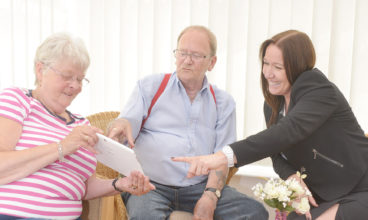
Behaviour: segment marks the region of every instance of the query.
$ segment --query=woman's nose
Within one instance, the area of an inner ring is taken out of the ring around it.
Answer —
[[[266,79],[267,78],[272,78],[273,76],[273,75],[272,71],[270,67],[264,66],[262,71]]]
[[[82,87],[81,81],[80,83],[77,79],[78,78],[74,78],[69,82],[69,86],[74,88],[78,88]]]

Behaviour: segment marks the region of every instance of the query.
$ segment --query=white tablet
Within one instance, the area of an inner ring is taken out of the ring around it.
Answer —
[[[128,147],[117,142],[103,135],[97,133],[98,138],[99,138],[98,142],[95,147],[98,152],[99,152],[96,156],[97,160],[101,163],[113,169],[126,176],[130,175],[130,172],[135,170],[139,171],[143,173],[143,171],[134,151]]]

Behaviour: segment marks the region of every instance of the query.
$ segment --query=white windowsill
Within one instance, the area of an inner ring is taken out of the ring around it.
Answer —
[[[258,177],[277,178],[278,178],[278,176],[274,171],[272,166],[265,166],[253,164],[248,164],[250,165],[247,165],[240,167],[236,174],[237,175],[251,176]]]

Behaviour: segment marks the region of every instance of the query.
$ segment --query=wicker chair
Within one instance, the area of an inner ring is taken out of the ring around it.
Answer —
[[[83,201],[83,205],[82,220],[93,220],[97,219],[104,220],[113,220],[117,219],[122,220],[127,220],[126,208],[119,194],[118,195],[99,198],[91,200],[87,200]],[[110,111],[108,112],[103,112],[94,114],[87,117],[91,124],[92,125],[101,129],[106,133],[107,125],[120,114],[118,111]],[[100,163],[97,163],[96,172],[97,177],[107,179],[113,179],[119,176],[119,173],[108,167]]]
[[[126,208],[124,204],[120,195],[118,195],[99,198],[91,200],[83,200],[83,206],[82,219],[85,220],[127,220],[127,213]],[[118,111],[109,111],[107,112],[102,112],[91,115],[87,117],[91,124],[92,125],[101,129],[106,133],[107,125],[120,114]],[[96,172],[97,177],[107,179],[113,179],[119,176],[119,173],[108,167],[100,163],[97,163]],[[169,219],[174,220],[179,220],[191,219],[191,213],[184,212],[180,211],[174,211]],[[229,171],[227,179],[226,184],[228,184],[233,175],[237,172],[237,168],[232,167]]]

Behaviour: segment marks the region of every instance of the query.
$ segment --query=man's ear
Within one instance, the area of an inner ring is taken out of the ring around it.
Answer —
[[[214,68],[215,65],[217,60],[217,56],[212,56],[210,59],[210,63],[207,70],[210,71]]]

